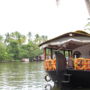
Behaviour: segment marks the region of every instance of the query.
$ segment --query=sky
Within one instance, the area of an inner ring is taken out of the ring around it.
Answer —
[[[28,34],[28,32],[32,32],[33,36],[34,35],[37,33],[41,35],[46,35],[49,37],[47,38],[52,38],[67,32],[71,32],[72,31],[84,29],[84,26],[87,24],[87,20],[89,16],[86,8],[84,0],[60,0],[58,5],[57,7],[56,0],[0,0],[0,34],[4,34],[8,32],[12,33],[10,32],[18,31],[23,34]]]

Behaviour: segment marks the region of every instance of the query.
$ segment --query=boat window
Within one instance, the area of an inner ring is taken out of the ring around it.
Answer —
[[[81,55],[82,54],[78,51],[75,51],[73,54],[74,59],[75,58],[79,58]]]

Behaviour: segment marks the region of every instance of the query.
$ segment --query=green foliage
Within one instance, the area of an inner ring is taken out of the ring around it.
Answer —
[[[43,42],[47,40],[47,36],[42,35],[41,37],[39,34],[36,34],[34,39],[32,39],[32,35],[30,31],[27,36],[23,35],[19,32],[15,31],[17,32],[8,33],[4,35],[5,39],[3,39],[3,38],[0,34],[0,61],[10,61],[14,60],[18,61],[16,60],[21,60],[23,58],[29,58],[31,61],[31,59],[36,57],[37,56],[41,55],[43,53],[42,50],[37,46],[42,42]],[[28,41],[27,43],[25,42]]]
[[[90,30],[90,21],[88,19],[88,22],[85,26],[85,30]]]
[[[11,57],[7,50],[7,49],[4,43],[0,43],[0,61],[11,60]]]
[[[12,58],[16,60],[17,58],[18,60],[19,51],[19,47],[18,42],[14,41],[10,42],[10,44],[8,46],[8,51],[12,56]]]
[[[36,33],[34,42],[37,44],[39,44],[46,41],[47,40],[47,36],[41,35],[43,36],[39,36],[39,34],[37,34]]]

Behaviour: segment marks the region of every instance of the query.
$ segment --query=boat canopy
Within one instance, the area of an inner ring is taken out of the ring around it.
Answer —
[[[78,31],[72,32],[67,33],[59,36],[55,38],[48,40],[47,41],[40,44],[39,46],[42,48],[50,48],[58,50],[58,49],[67,50],[72,50],[78,47],[85,45],[90,44],[90,34],[87,33],[83,31],[79,30]]]

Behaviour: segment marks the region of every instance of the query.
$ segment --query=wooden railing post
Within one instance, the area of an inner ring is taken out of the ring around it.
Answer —
[[[53,59],[53,49],[52,48],[50,49],[51,53],[51,59]]]
[[[46,48],[44,48],[44,60],[46,60]]]

